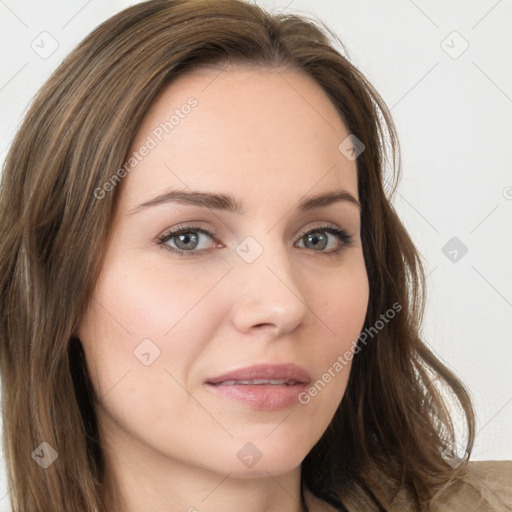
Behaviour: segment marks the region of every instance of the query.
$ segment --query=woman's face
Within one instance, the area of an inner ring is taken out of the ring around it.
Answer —
[[[122,179],[117,209],[102,272],[78,333],[83,345],[92,382],[100,399],[97,408],[102,436],[111,453],[128,464],[152,462],[152,468],[173,464],[198,467],[226,475],[252,476],[283,473],[297,467],[325,431],[344,394],[350,370],[350,357],[345,357],[362,328],[368,301],[368,284],[361,244],[356,164],[346,151],[348,132],[325,93],[312,79],[300,73],[247,67],[230,67],[223,71],[205,68],[182,76],[161,92],[142,124],[132,146],[129,172],[111,171]],[[101,194],[113,193],[107,183]]]

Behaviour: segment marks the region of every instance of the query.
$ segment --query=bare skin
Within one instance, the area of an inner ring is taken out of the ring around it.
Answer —
[[[131,150],[137,151],[151,138],[158,142],[123,180],[110,242],[99,281],[79,331],[92,381],[99,396],[98,417],[110,475],[120,490],[119,507],[125,512],[233,512],[301,512],[299,465],[327,428],[346,390],[350,363],[306,404],[297,402],[276,410],[262,410],[217,393],[204,382],[211,377],[256,364],[292,363],[305,368],[315,383],[351,345],[362,329],[368,301],[368,282],[360,239],[360,211],[358,203],[345,199],[303,211],[297,205],[306,198],[341,190],[358,200],[356,165],[337,148],[350,135],[327,96],[313,80],[301,73],[248,67],[232,67],[225,70],[204,69],[182,76],[161,92],[140,128]],[[244,213],[175,202],[135,208],[167,191],[176,189],[231,195],[244,206]],[[192,96],[198,102],[160,142],[153,131]],[[175,237],[159,244],[158,237],[176,228],[188,228],[192,238]],[[326,230],[325,226],[347,231],[350,241]],[[198,226],[213,235],[197,232]]]

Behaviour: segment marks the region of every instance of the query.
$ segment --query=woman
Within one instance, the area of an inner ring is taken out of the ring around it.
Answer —
[[[1,361],[5,444],[11,500],[18,511],[158,511],[447,510],[463,504],[478,473],[467,465],[475,435],[471,401],[461,382],[425,347],[418,334],[423,305],[422,270],[417,253],[384,192],[384,163],[388,157],[398,171],[398,143],[389,113],[373,86],[333,47],[320,27],[297,16],[272,16],[253,5],[235,0],[154,0],[129,7],[100,26],[70,54],[41,90],[30,109],[6,160],[1,195]],[[448,393],[460,405],[467,429],[463,453],[458,453],[452,418],[444,401]],[[500,483],[490,479],[491,493],[482,501],[491,511]]]

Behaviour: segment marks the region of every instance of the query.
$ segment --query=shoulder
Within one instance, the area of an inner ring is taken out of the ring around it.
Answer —
[[[463,474],[449,482],[434,495],[428,512],[512,512],[512,461],[474,461],[467,465]],[[304,491],[304,496],[309,512],[337,512],[334,508],[312,494],[306,487]],[[408,493],[402,490],[393,500],[391,511],[396,512],[411,512],[410,503]],[[348,510],[360,510],[349,506]]]
[[[463,476],[446,485],[434,496],[431,507],[432,512],[444,512],[469,511],[473,510],[481,512],[512,512],[512,461],[477,461],[469,463]]]

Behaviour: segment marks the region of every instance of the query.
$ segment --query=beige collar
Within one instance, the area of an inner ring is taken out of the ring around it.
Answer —
[[[469,463],[466,474],[460,479],[455,479],[444,486],[433,499],[429,510],[433,512],[458,511],[476,510],[484,512],[512,511],[512,461],[473,461]],[[310,512],[337,512],[334,508],[311,493],[308,488],[304,486],[304,498]],[[413,508],[406,493],[401,491],[392,502],[393,510],[397,512],[408,512]],[[351,508],[346,504],[347,510],[361,510],[361,508]]]

